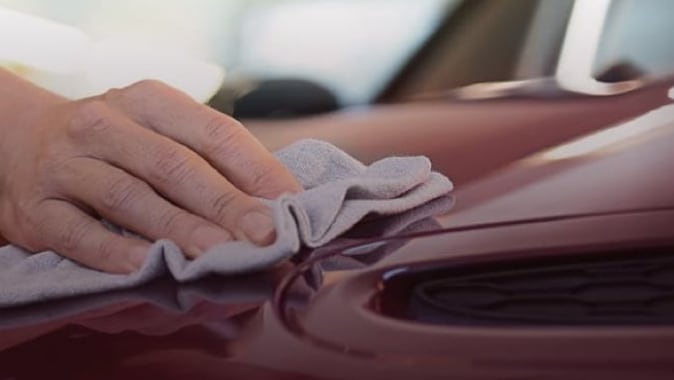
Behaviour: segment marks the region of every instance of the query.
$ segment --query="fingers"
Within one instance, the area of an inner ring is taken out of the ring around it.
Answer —
[[[3,176],[12,180],[2,182],[0,222],[3,234],[12,242],[33,250],[52,249],[85,265],[106,271],[124,273],[136,270],[145,257],[149,245],[147,241],[118,235],[107,229],[93,215],[95,210],[101,216],[151,239],[167,237],[175,241],[191,256],[227,239],[248,240],[261,245],[272,243],[276,235],[270,209],[253,196],[273,198],[283,192],[301,190],[291,174],[236,121],[194,101],[184,94],[157,82],[144,82],[102,96],[76,101],[54,99],[33,110],[35,115],[19,120],[6,138],[0,139]]]
[[[100,222],[87,215],[70,203],[64,201],[51,199],[43,201],[41,211],[42,219],[38,226],[41,238],[45,245],[57,252],[84,265],[107,272],[118,273],[130,273],[140,268],[148,251],[150,244],[139,239],[124,237],[107,230]]]
[[[168,138],[142,127],[100,102],[91,102],[82,106],[74,119],[71,134],[78,145],[85,146],[89,155],[119,167],[148,183],[155,189],[178,206],[203,217],[228,230],[239,240],[249,240],[259,245],[268,245],[275,239],[275,229],[270,210],[257,200],[238,189],[201,157],[186,147]]]
[[[153,240],[166,238],[171,240],[181,247],[188,257],[195,258],[212,246],[233,240],[232,234],[208,221],[177,207],[158,195],[150,186],[120,169],[113,167],[95,159],[85,157],[74,159],[61,178],[60,191],[77,201],[90,206],[101,216],[125,228]]]
[[[112,91],[104,98],[123,111],[140,124],[187,146],[207,159],[219,172],[223,174],[235,185],[246,193],[265,198],[275,198],[285,192],[297,192],[301,190],[301,186],[286,168],[277,160],[237,121],[204,105],[195,102],[188,96],[159,82],[148,81],[141,82],[123,90]]]

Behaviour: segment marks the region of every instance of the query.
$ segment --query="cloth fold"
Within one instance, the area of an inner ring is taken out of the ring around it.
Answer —
[[[444,196],[452,189],[452,184],[445,176],[431,171],[431,163],[426,157],[396,157],[386,158],[367,166],[330,144],[315,140],[302,140],[275,153],[276,157],[295,175],[305,190],[299,194],[282,196],[275,200],[264,200],[272,208],[277,231],[276,241],[271,246],[259,247],[240,241],[226,243],[212,248],[195,260],[188,260],[174,243],[168,240],[159,240],[153,244],[145,262],[138,272],[126,275],[105,273],[82,266],[51,251],[31,253],[11,245],[0,248],[0,307],[18,306],[41,301],[133,287],[168,274],[180,282],[195,280],[211,274],[230,275],[256,271],[275,265],[298,252],[301,246],[318,247],[331,241],[365,219],[399,214]]]

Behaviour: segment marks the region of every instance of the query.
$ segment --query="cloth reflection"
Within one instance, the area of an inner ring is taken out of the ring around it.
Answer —
[[[452,197],[444,197],[394,217],[368,218],[331,243],[314,250],[306,250],[292,260],[256,274],[236,277],[213,277],[182,284],[168,278],[163,278],[141,287],[4,310],[0,319],[0,378],[24,378],[39,377],[44,368],[27,365],[35,356],[51,356],[66,352],[59,361],[61,375],[81,373],[91,369],[97,378],[111,377],[122,367],[125,375],[131,373],[144,376],[171,373],[176,377],[198,374],[202,378],[245,378],[273,375],[264,370],[234,360],[242,335],[260,325],[262,306],[271,301],[281,282],[309,262],[314,262],[294,280],[289,291],[284,292],[283,302],[289,307],[298,308],[307,305],[321,286],[327,273],[365,268],[377,262],[409,241],[404,238],[373,243],[372,236],[389,237],[436,229],[440,226],[432,217],[449,211],[453,203]],[[283,378],[284,374],[274,372],[273,376]],[[106,357],[106,363],[100,364],[101,357]],[[297,374],[287,374],[296,379]]]

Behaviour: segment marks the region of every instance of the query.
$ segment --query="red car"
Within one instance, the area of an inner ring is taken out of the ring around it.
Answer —
[[[623,137],[604,148],[606,137],[592,144],[593,136],[519,160],[507,168],[458,189],[454,211],[412,233],[380,239],[356,233],[313,252],[302,252],[293,261],[254,276],[212,279],[180,285],[166,279],[135,290],[85,297],[2,311],[0,349],[0,379],[54,378],[357,378],[607,378],[670,378],[674,367],[674,254],[674,178],[671,174],[674,160],[674,113],[670,106],[607,130]],[[510,100],[523,107],[530,100]],[[436,160],[441,167],[452,163]]]
[[[446,97],[403,102],[295,120],[250,121],[248,125],[270,148],[281,146],[298,137],[311,136],[329,140],[365,161],[396,153],[429,155],[437,169],[449,175],[457,184],[452,212],[401,226],[396,234],[380,236],[377,222],[363,225],[325,247],[302,251],[290,261],[255,275],[225,278],[214,277],[183,285],[166,278],[136,289],[68,299],[0,311],[0,380],[49,378],[298,379],[671,379],[674,368],[674,116],[667,93],[674,80],[636,81],[612,95],[580,94],[542,80],[487,88],[491,91],[455,90]],[[489,99],[465,100],[469,96],[505,95]]]

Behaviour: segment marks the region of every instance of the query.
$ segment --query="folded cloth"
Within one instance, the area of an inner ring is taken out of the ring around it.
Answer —
[[[220,305],[230,304],[235,308],[245,305],[261,304],[270,299],[281,276],[288,270],[289,266],[280,265],[269,270],[276,271],[273,276],[263,272],[224,278],[209,277],[179,284],[167,277],[128,289],[122,289],[61,299],[56,301],[39,303],[22,307],[3,308],[0,320],[0,334],[6,330],[66,320],[73,318],[95,316],[102,310],[114,309],[119,305],[134,305],[142,303],[175,313],[187,313],[196,305],[202,305],[204,301]],[[325,258],[315,263],[298,281],[303,281],[303,286],[293,287],[293,297],[307,297],[321,287],[324,271],[361,269],[377,262],[409,241],[403,238],[375,242],[356,240],[353,235],[387,237],[417,232],[435,230],[442,226],[432,217],[451,210],[453,202],[452,197],[441,197],[403,213],[360,223],[339,238],[310,252],[305,259],[320,255]]]
[[[215,246],[196,259],[188,260],[174,243],[168,240],[159,240],[152,245],[146,260],[139,271],[131,274],[112,274],[90,269],[50,251],[33,253],[11,245],[0,248],[0,307],[17,306],[47,300],[133,287],[167,274],[181,282],[198,279],[211,274],[229,275],[262,270],[286,259],[299,251],[301,246],[318,247],[334,239],[368,216],[382,216],[398,214],[444,196],[452,189],[452,183],[444,176],[431,170],[430,161],[424,157],[396,157],[386,158],[366,166],[332,145],[315,140],[302,140],[275,153],[276,157],[295,175],[305,190],[298,194],[282,196],[275,200],[264,200],[272,209],[277,232],[276,240],[271,246],[259,247],[244,241],[230,242]]]

